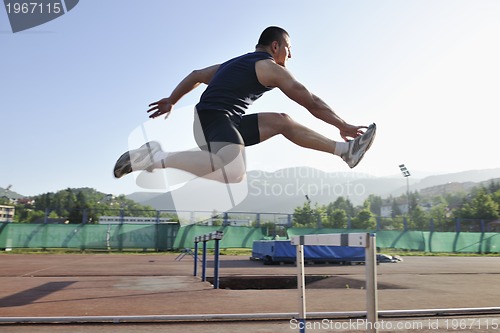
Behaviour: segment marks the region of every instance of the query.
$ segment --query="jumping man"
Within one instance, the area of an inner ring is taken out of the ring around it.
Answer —
[[[208,85],[195,109],[195,138],[201,150],[195,151],[164,152],[158,142],[151,141],[137,149],[126,152],[118,160],[114,168],[114,174],[117,179],[134,171],[144,170],[151,171],[158,168],[175,168],[189,172],[197,176],[225,183],[237,183],[242,181],[246,176],[245,146],[254,145],[280,134],[299,146],[329,153],[339,156],[352,168],[358,164],[372,144],[376,131],[375,123],[369,126],[354,126],[344,121],[322,100],[309,91],[293,77],[286,67],[286,63],[291,57],[291,48],[290,37],[284,29],[277,27],[268,27],[261,34],[255,51],[230,60],[224,63],[193,71],[179,83],[170,96],[150,104],[148,111],[150,118],[157,118],[163,115],[168,116],[177,102],[184,96],[202,83]],[[244,114],[249,106],[266,92],[274,88],[279,88],[285,95],[305,108],[314,116],[337,128],[345,142],[334,141],[296,122],[285,113],[270,113]]]

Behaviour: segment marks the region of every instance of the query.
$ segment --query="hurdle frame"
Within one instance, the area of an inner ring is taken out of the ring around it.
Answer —
[[[194,265],[193,276],[197,277],[198,273],[198,243],[202,241],[202,271],[201,278],[202,282],[206,282],[207,248],[207,242],[212,240],[215,242],[214,247],[214,279],[213,283],[214,289],[219,289],[219,281],[220,259],[219,261],[220,244],[219,244],[223,237],[224,233],[221,231],[215,231],[206,234],[194,237]]]
[[[366,285],[366,316],[368,331],[374,333],[378,332],[377,326],[378,316],[378,309],[376,255],[376,235],[372,233],[340,233],[336,234],[315,234],[311,235],[295,236],[291,238],[291,244],[296,246],[297,281],[299,312],[300,332],[305,333],[306,329],[306,301],[305,284],[304,261],[304,246],[312,245],[323,246],[338,246],[361,247],[365,248],[365,263]]]

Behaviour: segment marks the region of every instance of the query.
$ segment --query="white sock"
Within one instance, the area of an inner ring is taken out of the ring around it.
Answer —
[[[341,156],[346,153],[348,152],[349,147],[349,143],[347,142],[336,142],[334,152],[335,155]]]
[[[155,169],[159,169],[166,168],[165,160],[169,154],[168,152],[158,151],[153,157],[153,166]]]

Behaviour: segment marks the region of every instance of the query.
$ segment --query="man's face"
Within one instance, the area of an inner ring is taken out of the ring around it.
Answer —
[[[286,63],[289,58],[291,58],[291,45],[289,37],[286,34],[283,39],[280,43],[274,42],[278,44],[276,44],[275,51],[273,57],[276,63],[284,67],[286,67]]]

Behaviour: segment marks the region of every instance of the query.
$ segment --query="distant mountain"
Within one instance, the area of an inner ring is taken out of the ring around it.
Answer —
[[[295,208],[304,204],[308,198],[312,203],[327,204],[334,201],[340,196],[348,198],[355,205],[360,205],[371,193],[385,198],[389,196],[398,196],[407,192],[406,182],[403,177],[374,177],[366,174],[352,173],[328,173],[312,168],[298,167],[284,169],[273,172],[255,171],[248,172],[248,194],[245,199],[229,211],[237,212],[292,213]],[[469,189],[478,183],[491,179],[500,178],[500,168],[485,170],[476,170],[450,174],[431,176],[420,179],[409,177],[410,191],[418,191],[451,183],[467,183],[461,186],[455,185],[455,188]],[[172,193],[168,192],[163,194],[144,192],[137,192],[126,197],[142,204],[151,206],[156,209],[171,210],[175,209]],[[433,190],[438,193],[443,193],[443,188]],[[213,194],[207,193],[208,198]]]
[[[494,168],[496,169],[474,170],[447,174],[432,176],[427,177],[421,180],[417,185],[417,190],[428,187],[444,184],[456,182],[472,182],[477,183],[485,181],[492,179],[500,178],[500,168]]]
[[[461,190],[466,191],[471,189],[471,188],[479,185],[479,183],[486,182],[490,180],[500,178],[500,168],[494,168],[496,169],[473,170],[447,174],[429,176],[419,180],[410,181],[410,191],[420,191],[435,187],[446,188],[446,184],[454,184],[447,187],[458,189],[457,183],[461,183]],[[406,192],[406,185],[390,193],[394,196],[398,196]]]
[[[24,196],[17,193],[9,189],[5,189],[0,187],[0,198],[2,197],[6,197],[10,199],[16,199],[23,198]]]
[[[160,195],[159,194],[158,192],[135,192],[131,194],[126,196],[129,199],[134,201],[138,203],[145,202],[152,200],[153,200]]]

